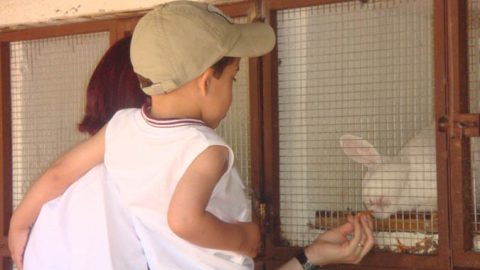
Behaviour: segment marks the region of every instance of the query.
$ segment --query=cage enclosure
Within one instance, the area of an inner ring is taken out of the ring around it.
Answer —
[[[329,229],[345,223],[347,213],[371,210],[374,217],[376,248],[384,251],[429,254],[437,252],[437,214],[434,105],[433,44],[433,1],[351,1],[349,2],[284,10],[277,13],[279,70],[278,75],[279,175],[280,179],[280,214],[282,237],[292,245],[306,245],[322,230]]]

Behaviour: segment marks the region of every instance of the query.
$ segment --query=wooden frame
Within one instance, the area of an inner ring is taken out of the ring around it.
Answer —
[[[469,114],[469,77],[468,66],[467,1],[447,1],[448,33],[447,53],[449,66],[448,71],[448,121],[447,125],[452,128],[448,129],[449,137],[449,153],[450,164],[449,175],[451,191],[450,196],[451,221],[452,227],[451,232],[453,260],[453,266],[480,269],[480,252],[471,252],[473,244],[473,237],[471,233],[473,229],[472,215],[473,211],[472,205],[473,199],[471,195],[471,185],[470,137],[478,136],[478,122],[473,119],[479,118],[480,114]],[[457,129],[459,123],[467,123],[471,120],[477,122],[475,129],[477,132],[472,133],[465,129]]]
[[[11,145],[11,128],[10,105],[10,93],[9,89],[10,81],[10,70],[7,68],[10,64],[8,45],[4,42],[0,42],[0,108],[0,128],[2,132],[2,135],[0,139],[0,188],[1,186],[0,195],[0,230],[2,233],[0,240],[0,252],[4,257],[8,252],[8,242],[6,236],[8,232],[9,218],[11,216],[12,206],[12,189],[11,180],[12,176]]]
[[[265,156],[264,162],[265,172],[265,200],[269,203],[270,211],[270,230],[266,240],[266,263],[267,269],[273,269],[296,254],[300,248],[285,246],[281,238],[279,212],[279,167],[278,144],[278,118],[277,95],[278,87],[277,54],[275,50],[271,55],[264,57],[264,91],[265,95],[263,105],[265,122],[264,131],[266,143],[264,148]],[[412,269],[412,267],[430,269],[449,269],[449,236],[448,208],[447,161],[446,152],[447,154],[446,134],[437,132],[437,148],[438,202],[438,221],[439,243],[438,254],[430,256],[420,256],[416,255],[372,252],[366,256],[360,266],[331,266],[326,269],[366,269],[388,269],[389,267],[397,269]],[[445,6],[447,1],[441,0],[434,0],[434,26],[435,54],[434,58],[435,72],[435,88],[436,120],[446,114],[445,91],[444,79],[446,70],[445,47]],[[286,9],[345,2],[350,1],[332,0],[304,0],[300,1],[288,0],[269,0],[267,6],[267,12],[271,24],[276,30],[276,11]]]

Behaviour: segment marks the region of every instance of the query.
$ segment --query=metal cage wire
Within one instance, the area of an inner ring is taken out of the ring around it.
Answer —
[[[377,248],[395,252],[422,253],[435,253],[437,243],[436,222],[436,175],[433,130],[433,1],[413,0],[386,1],[378,0],[365,2],[356,1],[282,10],[277,13],[279,69],[278,91],[280,170],[280,216],[282,237],[292,245],[306,246],[320,231],[343,223],[347,212],[365,210],[377,199],[384,207],[373,214],[383,215],[386,219],[375,218]],[[375,157],[372,146],[381,157],[369,171],[357,160]],[[347,134],[358,136],[353,140],[342,142],[357,153],[348,155],[340,145],[340,137]],[[412,204],[423,197],[431,198],[418,207]],[[415,179],[404,179],[407,172],[415,172]],[[393,156],[397,163],[389,166],[388,156]],[[369,174],[377,181],[362,181]],[[428,138],[412,140],[428,133]],[[394,209],[387,209],[388,203]],[[372,147],[365,145],[367,140]]]
[[[79,133],[76,126],[83,116],[85,103],[85,91],[89,77],[100,58],[109,45],[109,34],[105,32],[95,33],[49,38],[27,41],[18,41],[10,43],[11,65],[12,141],[13,187],[13,207],[15,208],[32,182],[52,162],[63,152],[86,137]]]
[[[249,89],[249,70],[248,59],[241,59],[240,68],[236,76],[236,80],[234,81],[232,103],[227,115],[216,130],[226,141],[231,146],[235,156],[235,164],[239,172],[247,187],[250,187],[251,161],[250,138],[250,112]],[[235,23],[248,23],[248,17],[238,17],[233,19]]]

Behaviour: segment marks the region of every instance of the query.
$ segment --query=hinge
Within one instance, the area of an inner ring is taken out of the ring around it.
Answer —
[[[263,202],[258,202],[257,204],[256,211],[259,223],[262,233],[266,233],[267,225],[266,220],[267,222],[267,204]]]
[[[438,123],[439,131],[448,132],[449,136],[453,138],[461,139],[465,137],[480,137],[480,114],[458,114],[453,116],[451,120],[448,119],[448,117],[444,116],[440,118]]]

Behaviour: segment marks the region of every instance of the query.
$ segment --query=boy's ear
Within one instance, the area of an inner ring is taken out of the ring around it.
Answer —
[[[206,71],[201,74],[197,81],[198,85],[197,85],[202,95],[207,95],[208,93],[210,83],[213,76],[213,70],[212,68],[208,68]]]

